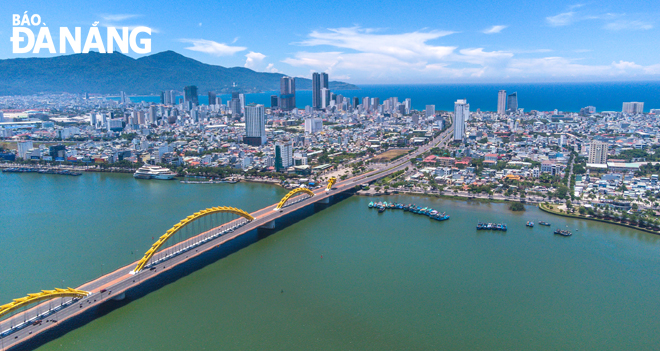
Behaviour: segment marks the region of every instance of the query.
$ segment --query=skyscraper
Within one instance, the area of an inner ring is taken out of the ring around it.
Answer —
[[[312,75],[312,106],[314,109],[318,109],[322,108],[322,101],[321,90],[325,88],[325,89],[329,89],[328,82],[328,73],[322,73],[314,72]]]
[[[354,109],[358,107],[357,106],[361,103],[359,103],[359,97],[353,97],[353,106],[352,106]]]
[[[216,103],[216,93],[211,91],[209,91],[208,94],[208,104],[209,106],[217,104]]]
[[[232,99],[228,102],[228,106],[232,113],[232,116],[236,117],[241,115],[241,108],[239,94],[237,93],[232,93]]]
[[[624,102],[623,105],[622,111],[623,113],[632,114],[639,114],[643,113],[644,107],[644,102]]]
[[[285,170],[293,165],[293,146],[289,140],[286,140],[280,143],[276,143],[275,148],[275,168],[278,173]]]
[[[504,90],[500,90],[498,94],[498,98],[497,113],[501,115],[505,114],[506,110],[506,91]]]
[[[469,117],[469,106],[465,99],[460,99],[455,102],[454,119],[454,141],[463,141],[465,133],[465,125],[466,121]]]
[[[426,114],[425,115],[427,118],[435,115],[435,105],[426,105],[426,111],[425,109]]]
[[[507,102],[507,111],[511,112],[512,113],[516,113],[518,109],[517,91],[513,93],[508,95]]]
[[[320,74],[316,72],[315,71],[312,75],[312,108],[315,109],[320,109],[321,107],[321,91]]]
[[[244,143],[255,146],[263,145],[267,140],[265,127],[266,123],[265,116],[265,110],[264,105],[250,104],[245,107],[246,134],[244,139]]]
[[[280,82],[280,92],[279,107],[281,110],[288,111],[292,110],[296,107],[295,94],[295,78],[291,77],[283,76]]]
[[[368,112],[370,109],[370,98],[368,97],[364,97],[362,100],[362,108],[364,112]]]
[[[320,108],[323,109],[327,108],[330,104],[330,90],[326,88],[322,88],[320,93],[321,99],[321,104]]]
[[[277,95],[271,95],[270,100],[271,104],[271,108],[273,108],[273,109],[278,107],[278,99]]]
[[[196,86],[187,86],[185,87],[184,88],[184,101],[190,101],[192,104],[199,105],[198,97],[197,88]]]
[[[588,162],[594,164],[607,164],[607,156],[608,144],[603,142],[597,141],[592,141],[590,144],[590,148],[589,153]]]

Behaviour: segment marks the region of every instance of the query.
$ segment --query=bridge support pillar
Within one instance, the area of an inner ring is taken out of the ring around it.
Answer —
[[[332,196],[329,196],[319,201],[318,202],[318,203],[322,203],[326,204],[330,203],[330,200]]]
[[[273,220],[261,226],[260,227],[260,228],[269,229],[275,229],[275,221]]]
[[[117,295],[112,298],[114,300],[119,301],[124,299],[125,297],[125,292],[121,292],[123,293]]]

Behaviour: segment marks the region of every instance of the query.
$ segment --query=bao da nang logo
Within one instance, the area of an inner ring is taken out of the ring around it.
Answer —
[[[66,54],[67,46],[72,49],[73,53],[88,53],[92,48],[101,53],[113,53],[116,47],[122,53],[128,53],[129,49],[138,54],[146,54],[151,52],[151,39],[143,36],[151,36],[151,29],[143,26],[133,28],[121,27],[121,34],[116,27],[107,27],[105,43],[97,26],[100,22],[94,22],[88,30],[83,44],[81,27],[75,27],[73,35],[67,27],[59,27],[59,53]],[[36,14],[29,15],[27,10],[23,15],[17,14],[12,15],[13,32],[11,39],[13,46],[13,53],[17,54],[24,53],[38,53],[43,49],[51,53],[57,53],[56,47],[53,41],[50,30],[42,20],[40,15]]]

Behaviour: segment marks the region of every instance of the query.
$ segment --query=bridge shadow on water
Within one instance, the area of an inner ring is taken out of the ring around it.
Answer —
[[[349,190],[332,196],[328,203],[322,203],[318,202],[295,211],[277,219],[275,229],[259,228],[250,231],[230,241],[209,250],[191,259],[165,271],[152,278],[142,282],[137,286],[126,290],[124,299],[118,300],[108,300],[95,307],[90,308],[81,314],[71,318],[44,332],[35,336],[28,341],[6,350],[33,350],[70,332],[87,324],[97,318],[103,317],[111,312],[153,292],[215,262],[274,234],[278,231],[294,224],[339,202],[353,195],[354,190]],[[79,304],[74,304],[68,308],[74,308]]]

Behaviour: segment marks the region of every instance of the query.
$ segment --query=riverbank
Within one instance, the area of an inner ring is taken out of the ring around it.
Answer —
[[[627,222],[621,222],[613,220],[597,218],[588,215],[572,214],[558,211],[553,208],[549,208],[541,202],[538,206],[540,210],[555,215],[572,218],[588,220],[611,224],[625,227],[642,231],[653,234],[660,235],[660,230],[655,230],[651,228],[635,226]]]
[[[497,198],[483,197],[472,195],[467,195],[457,194],[449,195],[444,193],[434,192],[397,191],[385,192],[376,192],[371,189],[366,191],[362,190],[356,192],[356,195],[370,197],[379,196],[402,195],[409,195],[422,196],[453,200],[463,200],[478,201],[488,203],[506,203],[519,202],[532,205],[541,203],[540,201],[531,199],[525,199],[522,201],[518,199]]]

